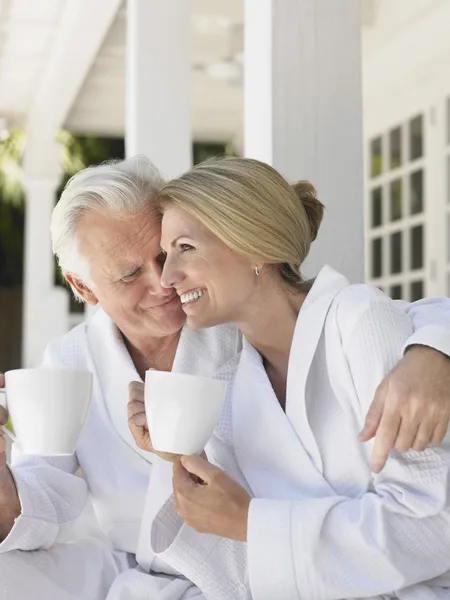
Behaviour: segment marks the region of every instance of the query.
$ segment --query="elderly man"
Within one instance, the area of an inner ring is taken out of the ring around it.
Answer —
[[[12,467],[5,464],[4,443],[0,448],[0,597],[4,600],[24,600],[39,595],[48,600],[144,600],[202,598],[249,598],[245,560],[242,544],[223,539],[211,543],[211,536],[193,535],[180,540],[179,553],[162,557],[153,554],[152,546],[165,547],[164,528],[159,528],[162,539],[150,540],[150,524],[162,505],[171,501],[171,474],[169,464],[137,447],[127,423],[127,389],[130,382],[141,379],[148,368],[214,376],[222,369],[227,376],[227,364],[240,351],[240,337],[236,328],[225,326],[194,332],[184,326],[184,317],[177,294],[161,285],[160,225],[154,202],[163,181],[146,158],[136,158],[85,169],[70,181],[52,215],[53,248],[67,281],[78,298],[99,308],[91,319],[49,345],[44,355],[44,364],[88,369],[94,373],[93,397],[89,417],[73,457],[14,457]],[[450,354],[450,308],[448,302],[429,301],[408,308],[418,330],[410,341],[408,354],[389,378],[389,394],[385,398],[383,386],[374,409],[374,422],[367,435],[375,431],[385,402],[390,414],[403,416],[407,434],[414,442],[417,426],[407,424],[412,410],[422,415],[429,431],[427,443],[440,422],[439,438],[447,429],[450,400],[444,393],[450,384],[450,362],[444,354]],[[90,495],[100,527],[95,537],[74,539],[73,528]],[[398,435],[390,435],[388,418],[377,448],[381,456],[391,449]],[[76,474],[81,467],[84,479]]]

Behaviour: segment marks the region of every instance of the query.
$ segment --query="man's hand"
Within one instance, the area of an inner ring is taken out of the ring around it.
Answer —
[[[7,411],[0,405],[0,541],[6,538],[10,531],[16,518],[21,514],[21,506],[14,480],[6,464],[6,453],[7,445],[3,430],[3,425],[5,425],[8,419]],[[0,388],[4,388],[5,384],[5,380],[4,375],[0,373]]]
[[[145,396],[144,391],[145,387],[143,383],[134,381],[129,384],[128,417],[129,428],[138,447],[143,450],[154,453],[163,459],[170,462],[174,462],[180,459],[180,455],[155,451],[152,445],[150,434],[148,427],[145,410]]]
[[[400,362],[380,384],[367,414],[364,428],[359,436],[360,441],[366,442],[375,436],[375,442],[371,460],[371,467],[374,472],[380,472],[384,466],[391,450],[405,452],[411,449],[419,451],[423,450],[431,444],[440,444],[446,434],[450,419],[450,358],[428,346],[412,346]]]
[[[174,493],[178,513],[185,523],[201,533],[207,533],[242,541],[247,541],[247,526],[250,498],[245,490],[218,468],[212,465],[200,456],[183,456],[180,461],[174,463],[173,479]]]

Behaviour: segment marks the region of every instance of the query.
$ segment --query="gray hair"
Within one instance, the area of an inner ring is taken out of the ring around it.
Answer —
[[[89,285],[89,265],[80,250],[77,235],[77,226],[82,216],[93,210],[122,214],[135,214],[143,209],[156,199],[164,183],[162,176],[150,160],[144,156],[138,155],[129,159],[109,161],[100,165],[83,169],[70,179],[52,213],[51,226],[51,235],[53,251],[64,274],[69,272],[85,283]],[[72,288],[74,294],[78,299],[82,300],[76,291]]]

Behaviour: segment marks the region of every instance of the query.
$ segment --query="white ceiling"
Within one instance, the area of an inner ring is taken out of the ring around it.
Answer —
[[[194,137],[198,139],[223,140],[241,142],[243,126],[243,100],[238,61],[226,62],[234,56],[238,59],[243,49],[243,18],[244,0],[185,0],[191,4],[192,52],[192,118]],[[26,124],[46,69],[58,42],[58,34],[66,24],[67,8],[80,0],[0,0],[0,121],[5,120],[7,124],[22,126]],[[64,126],[75,132],[122,136],[124,132],[125,92],[126,0],[123,1],[85,77],[81,86],[72,86],[78,90],[65,117]],[[376,17],[376,7],[380,0],[363,0],[363,25],[373,25]],[[230,69],[235,78],[221,79],[220,74]],[[69,72],[72,67],[69,54],[65,59]],[[72,45],[74,61],[77,54],[77,43]],[[76,38],[83,45],[83,30]],[[52,111],[51,100],[47,109]]]

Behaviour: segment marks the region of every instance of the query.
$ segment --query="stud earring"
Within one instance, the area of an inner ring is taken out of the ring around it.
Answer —
[[[259,266],[256,266],[255,268],[255,272],[256,276],[259,276],[261,271],[260,270]]]

